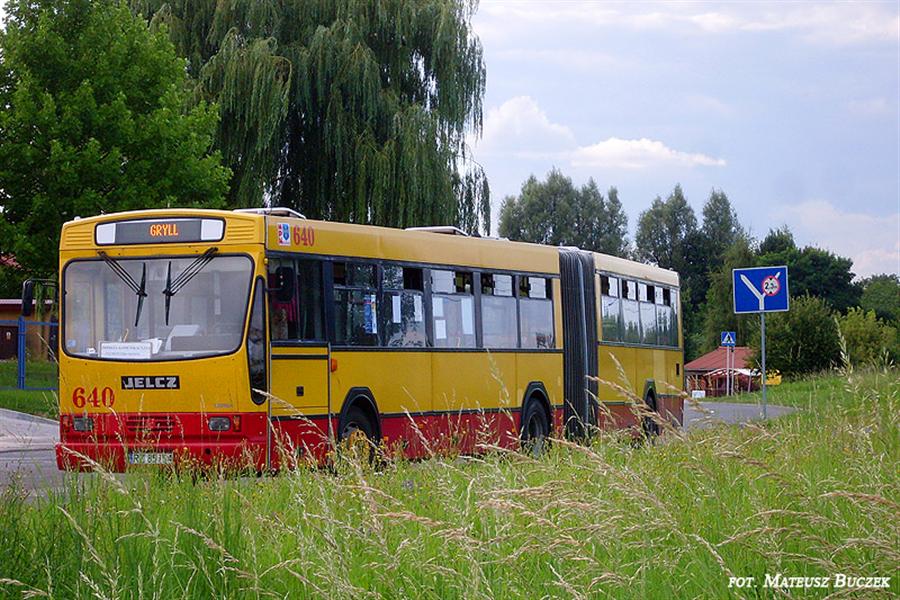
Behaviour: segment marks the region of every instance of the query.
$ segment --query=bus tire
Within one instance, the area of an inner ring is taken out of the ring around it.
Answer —
[[[550,433],[550,418],[540,399],[532,396],[527,403],[522,413],[521,426],[521,444],[523,451],[534,457],[540,456],[546,452]]]
[[[358,448],[364,444],[368,449],[368,462],[373,462],[375,458],[375,452],[378,442],[376,430],[376,425],[368,411],[354,404],[347,409],[341,420],[338,432],[339,446],[346,451],[353,451],[354,448]]]

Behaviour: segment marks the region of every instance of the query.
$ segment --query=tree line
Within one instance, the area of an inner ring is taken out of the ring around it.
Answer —
[[[499,215],[499,234],[510,239],[556,245],[568,245],[658,265],[678,272],[681,278],[683,325],[686,361],[718,347],[721,331],[736,331],[739,343],[759,350],[758,317],[733,314],[732,268],[788,265],[790,278],[791,311],[768,317],[767,362],[787,375],[823,370],[847,360],[859,364],[900,360],[900,283],[895,275],[880,275],[855,282],[851,259],[812,246],[798,247],[788,226],[770,230],[762,240],[755,239],[742,225],[724,190],[713,189],[704,203],[700,221],[678,184],[664,200],[658,195],[639,216],[633,243],[628,236],[628,220],[614,186],[603,196],[593,178],[579,187],[556,168],[542,181],[531,175],[523,184],[519,195],[504,198]]]

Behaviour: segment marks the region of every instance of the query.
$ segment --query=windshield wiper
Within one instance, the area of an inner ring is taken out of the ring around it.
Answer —
[[[135,322],[137,328],[142,309],[144,298],[147,297],[146,288],[146,263],[142,263],[142,273],[140,285],[138,284],[130,274],[114,259],[101,250],[98,254],[107,264],[110,268],[138,297],[137,304]]]
[[[171,278],[171,261],[168,262],[166,281],[166,288],[161,292],[166,296],[165,303],[165,324],[168,326],[171,298],[202,270],[214,257],[218,250],[216,246],[205,251],[201,256],[196,259],[173,281]]]

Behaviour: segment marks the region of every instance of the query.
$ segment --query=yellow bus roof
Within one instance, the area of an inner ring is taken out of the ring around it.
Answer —
[[[114,213],[73,220],[63,225],[60,243],[60,251],[98,250],[94,235],[96,224],[128,220],[195,217],[220,218],[226,221],[225,234],[221,244],[240,244],[265,243],[270,251],[281,251],[299,254],[349,256],[457,266],[467,266],[506,270],[553,274],[559,274],[559,251],[557,247],[493,238],[470,237],[425,231],[414,231],[385,227],[209,209],[156,209]],[[678,287],[678,274],[672,271],[604,254],[594,253],[596,269]],[[294,244],[292,239],[289,245],[280,245],[276,226],[286,223],[293,233],[294,227],[312,229],[314,237],[312,245]],[[133,247],[147,249],[148,243],[132,246],[115,246],[117,251]]]

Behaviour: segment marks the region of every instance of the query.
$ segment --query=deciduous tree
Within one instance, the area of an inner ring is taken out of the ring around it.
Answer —
[[[243,206],[258,205],[265,201],[298,209],[309,217],[395,226],[457,224],[470,231],[489,228],[489,188],[482,169],[468,159],[464,137],[469,130],[480,132],[486,73],[480,43],[470,24],[478,3],[462,0],[385,0],[371,3],[348,0],[132,0],[133,7],[154,24],[165,24],[180,53],[188,58],[199,96],[219,103],[221,118],[216,141],[233,173],[230,203]]]
[[[767,369],[776,369],[789,376],[818,372],[839,365],[841,361],[838,329],[831,307],[821,298],[805,295],[792,298],[790,311],[767,315],[766,326]],[[754,352],[754,361],[759,365],[760,359],[760,340],[757,320],[752,320],[754,328],[750,333],[750,345]]]
[[[696,214],[686,200],[680,185],[676,185],[673,191],[664,202],[658,196],[653,202],[650,208],[642,212],[640,216],[635,240],[638,256],[644,260],[655,263],[661,267],[681,271],[685,265],[685,258],[688,253],[687,247],[689,238],[696,232],[697,226]]]
[[[543,182],[532,176],[524,183],[518,197],[511,196],[504,199],[499,218],[499,235],[515,240],[554,245],[571,245],[584,249],[625,257],[628,252],[627,221],[616,188],[610,188],[608,198],[604,198],[593,178],[577,189],[570,179],[554,168]]]
[[[874,311],[878,318],[888,321],[900,321],[900,278],[895,274],[883,274],[870,277],[861,282],[862,292],[860,306],[867,311]]]
[[[229,173],[210,149],[216,122],[216,110],[202,102],[187,110],[185,64],[164,34],[150,32],[145,23],[116,0],[13,0],[6,5],[8,15],[0,35],[0,192],[2,253],[11,252],[28,272],[47,275],[55,271],[60,227],[64,221],[101,212],[169,206],[218,206],[223,203]]]

